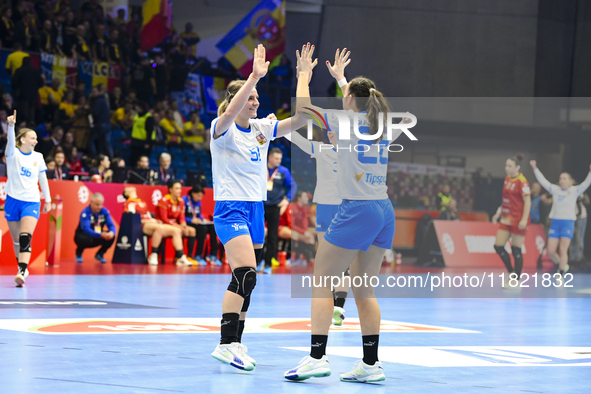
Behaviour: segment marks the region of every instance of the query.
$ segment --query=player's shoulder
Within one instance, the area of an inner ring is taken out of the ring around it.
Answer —
[[[518,177],[516,178],[522,183],[526,183],[528,182],[526,178],[523,173],[520,173]]]

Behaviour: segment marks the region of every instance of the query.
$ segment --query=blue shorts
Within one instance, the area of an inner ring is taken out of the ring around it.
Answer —
[[[552,219],[550,228],[548,238],[565,238],[572,239],[574,234],[575,222],[574,220],[568,220]]]
[[[28,216],[33,217],[39,220],[40,210],[40,202],[30,202],[18,200],[11,197],[7,195],[5,203],[5,217],[8,222],[15,222],[20,221],[22,217]]]
[[[317,204],[316,211],[316,228],[315,228],[317,232],[326,232],[336,214],[337,214],[339,205]]]
[[[251,239],[254,244],[263,244],[265,239],[264,208],[263,202],[227,201],[216,201],[214,211],[214,224],[217,235],[223,244],[236,237],[242,235],[250,235]]]
[[[371,245],[387,249],[391,249],[395,230],[395,216],[391,201],[388,198],[383,200],[358,201],[352,200],[345,200],[339,205],[338,212],[332,221],[324,237],[330,243],[345,249],[367,251]]]

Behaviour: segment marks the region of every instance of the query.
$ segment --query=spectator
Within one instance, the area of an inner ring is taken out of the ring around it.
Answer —
[[[430,205],[430,201],[429,197],[425,196],[419,198],[419,204],[417,207],[417,209],[422,210],[429,210],[431,209]]]
[[[50,156],[47,156],[45,160],[46,162],[47,171],[52,171],[55,169],[56,165],[54,158]]]
[[[159,164],[160,164],[157,176],[158,176],[156,183],[160,185],[167,185],[170,181],[175,180],[175,175],[171,167],[172,159],[170,153],[163,152],[160,156],[159,160]]]
[[[156,211],[156,219],[161,221],[164,224],[169,224],[181,229],[184,237],[189,238],[188,243],[189,245],[194,244],[195,240],[196,232],[194,228],[187,225],[185,218],[185,210],[184,201],[181,197],[182,189],[181,183],[177,180],[172,180],[167,183],[169,193],[159,202]],[[191,265],[197,265],[196,261],[189,257],[186,258]]]
[[[59,104],[59,111],[60,113],[58,117],[60,119],[65,120],[74,118],[75,112],[78,108],[78,105],[74,104],[74,91],[69,90],[64,93],[62,101]]]
[[[576,205],[576,217],[574,235],[569,251],[572,262],[585,262],[584,255],[584,243],[587,224],[587,210],[586,205],[589,205],[591,202],[588,194],[584,193],[578,197]]]
[[[130,101],[126,100],[123,107],[119,108],[115,111],[111,117],[111,124],[115,127],[127,131],[131,131],[134,122],[134,118],[133,105]]]
[[[150,184],[154,174],[153,173],[149,166],[149,159],[146,155],[141,155],[137,161],[137,165],[130,173],[128,183],[137,184]]]
[[[0,134],[4,136],[3,138],[6,138],[8,130],[7,113],[6,109],[0,108]]]
[[[315,237],[315,233],[310,224],[311,212],[309,204],[309,196],[307,192],[299,191],[295,195],[294,203],[290,204],[292,213],[292,225],[291,238],[293,242],[297,242],[297,250],[293,250],[297,253],[303,253],[307,259],[311,259],[314,254]],[[307,263],[300,258],[298,260],[307,265]],[[300,265],[296,261],[293,265]]]
[[[2,20],[0,24],[0,39],[4,47],[8,48],[12,48],[13,44],[15,29],[14,23],[12,20],[12,7],[4,5],[2,12]]]
[[[208,133],[207,132],[204,125],[201,121],[200,117],[197,111],[193,111],[190,115],[190,120],[184,124],[183,141],[193,145],[195,149],[209,149]]]
[[[64,131],[62,126],[57,126],[52,129],[52,133],[50,137],[45,138],[40,141],[37,146],[37,150],[45,156],[49,156],[54,148],[55,147],[60,145],[63,139]]]
[[[532,224],[540,223],[541,216],[540,215],[541,189],[542,190],[541,186],[538,182],[534,182],[531,186],[531,199],[530,220]]]
[[[437,202],[437,208],[442,211],[446,209],[447,206],[452,199],[452,197],[450,193],[450,188],[449,184],[444,184],[442,190],[438,195]]]
[[[149,111],[148,103],[144,102],[138,102],[135,106],[137,112],[134,116],[131,137],[131,148],[130,163],[134,163],[137,162],[140,156],[144,155],[149,157],[151,153],[153,141],[155,140],[154,123],[154,119]]]
[[[112,181],[112,176],[113,172],[110,168],[110,160],[108,156],[101,154],[99,154],[93,161],[91,170],[89,172],[92,181],[99,183],[108,183]]]
[[[91,51],[93,61],[98,62],[108,62],[108,54],[109,47],[105,33],[105,24],[99,24],[96,26],[95,37],[92,44]]]
[[[76,146],[73,146],[69,149],[65,149],[65,153],[67,158],[67,164],[69,167],[70,172],[74,173],[74,172],[78,173],[84,171],[81,160],[78,156],[78,151]]]
[[[269,274],[272,265],[279,265],[277,258],[278,227],[280,217],[289,204],[289,198],[296,189],[295,183],[292,179],[290,172],[286,167],[280,165],[283,156],[280,148],[272,148],[268,154],[267,177],[267,199],[264,204],[265,210],[265,219],[268,231],[267,236],[265,260],[265,266],[264,270]]]
[[[54,46],[55,54],[62,56],[65,56],[63,47],[64,49],[65,37],[66,37],[65,32],[64,24],[65,18],[63,14],[57,14],[57,16],[53,19],[52,32],[54,39]]]
[[[58,78],[54,78],[51,83],[51,86],[46,86],[44,82],[43,86],[39,90],[39,95],[43,110],[43,117],[45,121],[49,121],[53,120],[55,113],[58,109],[63,97],[64,93],[63,89],[60,88],[61,82]],[[44,76],[41,77],[45,78]]]
[[[53,34],[53,28],[51,20],[48,19],[43,22],[43,28],[40,33],[39,50],[43,53],[54,54],[54,46],[55,40]]]
[[[442,210],[438,218],[436,219],[441,220],[449,220],[460,221],[460,217],[457,213],[457,202],[456,200],[452,198],[452,199],[448,201],[447,205],[445,210]]]
[[[217,236],[213,223],[210,219],[202,218],[201,201],[204,195],[204,188],[200,185],[195,185],[183,200],[185,204],[185,217],[187,224],[195,229],[197,246],[194,254],[193,251],[193,245],[187,242],[188,253],[199,265],[203,266],[208,265],[203,254],[206,235],[210,234],[210,252],[207,258],[213,265],[220,266],[222,265],[221,261],[217,258],[218,250]]]
[[[138,99],[150,103],[156,92],[156,87],[154,73],[147,56],[142,56],[139,64],[134,64],[129,75],[128,82],[128,86],[134,89],[137,94]]]
[[[187,48],[187,52],[194,56],[197,56],[196,46],[200,39],[199,35],[193,31],[193,23],[189,22],[185,24],[185,29],[180,35],[180,37],[183,41]]]
[[[117,10],[117,17],[116,17],[112,19],[112,23],[118,27],[125,26],[127,22],[126,23],[125,13],[125,9],[120,8],[120,9]]]
[[[121,107],[123,107],[126,101],[123,100],[122,92],[121,87],[117,86],[115,86],[109,95],[109,106],[111,111],[115,111]]]
[[[77,247],[76,252],[76,260],[79,264],[84,261],[82,256],[84,249],[101,246],[94,258],[103,264],[106,263],[104,255],[114,242],[116,229],[108,210],[103,207],[104,203],[104,196],[100,193],[94,193],[91,198],[90,205],[81,212],[79,224],[76,230],[74,240]]]
[[[116,64],[123,65],[123,60],[121,50],[119,44],[119,32],[116,28],[110,31],[109,39],[107,56],[108,54],[108,62],[112,64]]]
[[[19,117],[31,125],[35,120],[35,104],[38,94],[38,89],[43,86],[43,81],[39,70],[31,66],[31,57],[24,57],[22,65],[12,76],[12,90],[16,100]]]
[[[164,118],[160,122],[160,127],[166,132],[167,136],[169,142],[173,144],[180,144],[182,141],[182,130],[179,125],[175,122],[174,117],[174,111],[171,109],[166,109]]]
[[[154,112],[153,114],[154,132],[154,136],[155,138],[154,143],[158,145],[165,145],[166,143],[166,133],[162,128],[160,125],[160,122],[162,118],[160,114],[161,113]]]
[[[86,91],[86,84],[84,81],[81,81],[77,82],[76,87],[74,91],[74,97],[72,102],[79,102],[79,101],[81,97],[85,97],[87,96]]]
[[[53,131],[53,125],[51,122],[47,122],[39,125],[34,129],[37,135],[37,140],[38,140],[40,144],[42,140],[46,138],[50,137]]]
[[[160,55],[155,55],[155,66],[153,69],[154,73],[154,77],[156,89],[155,100],[163,100],[166,98],[167,88],[167,75],[166,64],[163,57]]]
[[[74,146],[74,136],[72,132],[68,132],[66,133],[65,133],[61,143],[61,145],[64,150],[69,149]]]
[[[20,21],[15,23],[15,29],[14,40],[21,43],[24,50],[36,50],[36,42],[35,37],[37,34],[36,27],[33,18],[33,14],[27,12]]]
[[[86,61],[91,60],[91,54],[90,49],[85,38],[84,39],[86,32],[86,28],[83,24],[79,24],[76,28],[76,32],[74,36],[73,42],[72,51],[74,58],[81,60],[85,60]]]
[[[48,179],[63,180],[70,180],[69,174],[69,170],[65,165],[65,156],[64,152],[58,152],[54,155],[55,167],[53,170],[48,170],[47,177]]]
[[[111,129],[109,105],[107,104],[103,84],[98,84],[92,88],[92,101],[91,112],[93,119],[93,129],[92,127],[89,147],[90,153],[94,156],[98,153],[102,153],[108,155],[109,157],[113,157],[113,150],[110,141]]]
[[[173,118],[176,124],[179,126],[180,130],[184,130],[184,122],[185,124],[183,117],[178,108],[178,101],[176,100],[172,100],[170,106],[171,109],[173,113]]]

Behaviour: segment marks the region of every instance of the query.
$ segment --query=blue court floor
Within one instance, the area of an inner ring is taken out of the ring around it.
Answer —
[[[260,276],[253,297],[243,341],[258,364],[254,372],[243,372],[215,360],[210,355],[218,341],[221,300],[229,279],[228,275],[30,275],[24,289],[13,288],[12,276],[0,276],[0,394],[29,393],[310,393],[314,392],[361,393],[591,393],[591,298],[532,298],[528,299],[476,298],[465,299],[441,298],[381,299],[380,303],[383,321],[379,355],[388,379],[380,384],[366,385],[339,382],[339,374],[349,371],[361,355],[361,341],[354,299],[347,300],[345,327],[331,331],[328,350],[333,376],[296,383],[283,380],[283,372],[295,366],[308,351],[310,299],[291,298],[290,275]],[[591,275],[583,273],[585,282],[591,283]]]

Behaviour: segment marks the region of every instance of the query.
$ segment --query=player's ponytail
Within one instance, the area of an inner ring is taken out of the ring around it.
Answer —
[[[246,82],[245,80],[233,80],[228,86],[226,91],[226,95],[224,99],[218,108],[218,117],[222,115],[226,110],[233,97],[234,97]]]
[[[16,136],[15,140],[15,144],[16,148],[20,148],[22,144],[21,138],[25,137],[28,132],[35,132],[34,130],[27,128],[21,128]]]
[[[524,159],[524,155],[522,153],[518,153],[514,156],[509,158],[511,160],[516,164],[514,165],[520,166],[523,159]]]
[[[381,92],[377,90],[374,82],[367,78],[363,77],[357,77],[350,81],[347,88],[349,93],[355,97],[357,108],[361,110],[366,110],[371,133],[374,134],[379,130],[379,114],[383,113],[384,130],[385,130],[387,118],[387,112],[389,112],[389,105]]]

